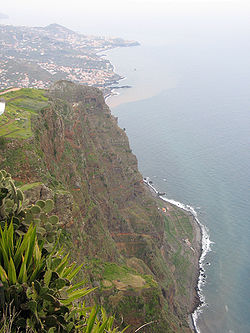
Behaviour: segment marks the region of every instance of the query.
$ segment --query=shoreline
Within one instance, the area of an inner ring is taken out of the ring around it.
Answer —
[[[202,308],[206,305],[205,301],[205,297],[202,293],[202,286],[204,286],[206,282],[206,275],[204,274],[205,270],[203,264],[205,258],[207,253],[211,251],[210,245],[213,243],[209,238],[209,233],[207,228],[198,220],[197,213],[192,206],[186,205],[172,199],[169,199],[159,193],[148,178],[143,178],[144,183],[150,191],[153,196],[158,198],[163,201],[179,208],[190,214],[191,219],[195,234],[195,242],[199,242],[198,255],[198,263],[197,270],[194,275],[194,278],[191,284],[194,291],[192,289],[192,296],[193,300],[190,302],[190,306],[191,310],[188,316],[188,322],[191,330],[195,333],[201,333],[197,325],[197,321],[200,313],[202,313]]]
[[[127,77],[126,76],[122,76],[116,71],[116,67],[115,66],[111,61],[108,56],[108,52],[115,49],[121,48],[121,46],[115,46],[117,47],[113,47],[107,50],[101,51],[97,53],[99,53],[101,52],[100,57],[106,58],[109,62],[111,64],[113,73],[119,76],[119,78],[115,81],[112,82],[106,86],[101,87],[108,90],[104,95],[105,103],[107,103],[107,100],[113,97],[113,96],[117,96],[121,94],[116,90],[131,88],[133,87],[129,85],[121,86],[119,86],[120,82],[127,79]],[[127,47],[131,47],[140,46],[142,45],[138,42],[136,42],[137,44],[133,45],[125,46]],[[118,85],[113,87],[111,86],[115,84],[117,84]]]
[[[108,85],[105,87],[102,88],[106,88],[108,90],[106,94],[104,95],[105,103],[107,103],[107,100],[112,97],[114,96],[118,96],[120,94],[117,90],[130,88],[133,86],[116,86],[112,87],[113,84],[115,84],[119,85],[121,83],[119,82],[128,78],[126,77],[120,76],[120,78],[115,81],[109,85]],[[116,74],[115,69],[115,68],[112,63],[114,73]]]
[[[149,178],[143,178],[144,183],[145,183],[153,196],[161,200],[177,207],[181,209],[190,215],[190,221],[193,227],[194,233],[195,233],[193,243],[199,246],[194,246],[197,251],[198,255],[195,259],[195,264],[196,268],[190,287],[192,296],[190,298],[190,312],[187,319],[190,329],[195,333],[201,333],[198,327],[197,322],[199,316],[202,312],[202,308],[206,305],[205,301],[205,297],[202,293],[202,287],[205,285],[206,281],[205,269],[203,263],[205,259],[207,253],[211,251],[210,244],[214,243],[209,240],[209,232],[206,226],[205,226],[199,221],[197,213],[193,207],[165,197],[166,193],[159,193],[149,181]],[[110,91],[104,96],[105,102],[112,97],[121,94],[115,89],[118,87],[113,87],[113,88],[109,86]],[[113,72],[116,73],[116,69],[109,59],[109,61],[113,68]],[[125,77],[121,77],[117,83],[119,84],[121,80],[127,79]],[[108,52],[102,55],[108,58]]]

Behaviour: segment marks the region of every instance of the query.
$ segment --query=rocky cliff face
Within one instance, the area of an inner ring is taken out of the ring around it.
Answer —
[[[8,170],[20,186],[24,183],[30,183],[22,188],[31,202],[41,198],[53,198],[55,202],[55,212],[63,223],[64,233],[72,258],[85,263],[83,275],[87,275],[91,284],[99,287],[95,296],[110,312],[115,312],[122,325],[131,324],[129,331],[134,332],[136,328],[146,323],[151,323],[143,328],[143,332],[190,332],[187,321],[187,316],[196,304],[194,296],[194,286],[197,275],[197,265],[199,254],[199,240],[195,234],[192,218],[177,208],[165,204],[166,210],[162,210],[164,203],[154,200],[143,183],[142,176],[138,171],[136,158],[131,152],[125,132],[117,126],[117,121],[110,113],[101,93],[98,89],[80,86],[65,81],[61,81],[52,86],[49,92],[42,92],[44,103],[33,111],[31,117],[31,135],[26,138],[20,138],[9,133],[0,135],[0,167]],[[26,88],[25,93],[21,90],[6,96],[8,117],[8,105],[18,104],[20,113],[28,97]],[[35,96],[31,102],[35,105]]]

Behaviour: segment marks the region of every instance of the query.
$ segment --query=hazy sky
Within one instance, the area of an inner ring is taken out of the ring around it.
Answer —
[[[235,24],[241,24],[239,17],[245,16],[249,16],[250,8],[250,0],[104,0],[45,0],[41,1],[27,0],[11,0],[2,2],[0,12],[9,15],[9,20],[1,20],[0,23],[7,24],[38,26],[43,26],[52,23],[58,23],[66,26],[74,30],[89,34],[118,35],[122,37],[133,35],[132,31],[139,30],[148,22],[148,26],[156,24],[163,19],[168,20],[176,18],[180,21],[188,20],[192,23],[193,18],[197,19],[209,17],[214,18],[222,16],[235,16],[236,20]]]

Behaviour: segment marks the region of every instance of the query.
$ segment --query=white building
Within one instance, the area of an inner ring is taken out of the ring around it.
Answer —
[[[0,101],[0,115],[4,113],[5,109],[5,102],[4,101]]]

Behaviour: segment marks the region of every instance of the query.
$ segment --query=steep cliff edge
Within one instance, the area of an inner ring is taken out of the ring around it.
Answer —
[[[22,189],[31,202],[41,198],[53,198],[55,202],[54,213],[58,214],[63,224],[64,233],[72,258],[85,263],[83,275],[87,275],[91,284],[99,287],[95,297],[111,312],[116,313],[117,318],[125,324],[131,324],[130,331],[146,323],[151,323],[143,328],[143,332],[190,332],[187,321],[187,315],[197,304],[194,288],[198,273],[199,237],[196,233],[191,216],[177,208],[154,199],[148,192],[138,171],[136,157],[132,154],[125,132],[117,126],[117,122],[106,105],[102,94],[98,89],[76,85],[65,81],[60,81],[51,87],[49,92],[39,90],[25,89],[5,94],[6,110],[0,121],[0,167],[10,171],[18,186],[28,182]]]

